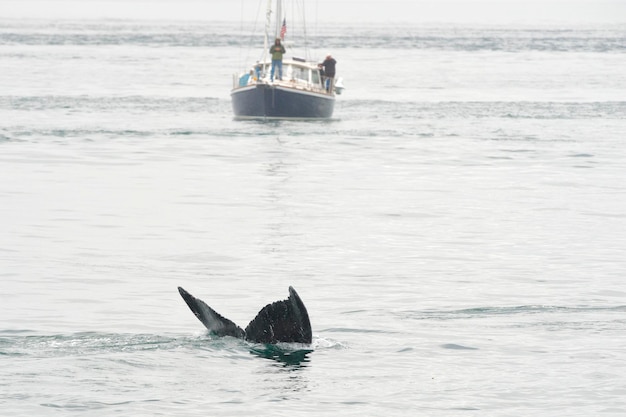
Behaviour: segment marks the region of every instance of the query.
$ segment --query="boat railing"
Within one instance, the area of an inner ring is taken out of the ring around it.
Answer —
[[[253,74],[250,80],[244,80],[248,72],[242,72],[233,74],[233,89],[242,88],[259,83],[266,84],[271,83],[285,87],[295,88],[319,93],[323,93],[332,95],[335,92],[328,92],[323,84],[325,80],[320,74],[318,69],[313,64],[304,62],[303,60],[296,58],[292,60],[286,60],[283,64],[283,80],[277,80],[271,81],[270,77],[271,69],[271,62],[258,63],[252,68]],[[339,94],[341,92],[335,91]]]

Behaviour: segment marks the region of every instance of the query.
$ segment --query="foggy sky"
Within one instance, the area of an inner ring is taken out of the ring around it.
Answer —
[[[310,19],[333,22],[386,22],[507,24],[511,23],[544,24],[626,23],[626,0],[378,0],[308,0],[306,8]],[[0,0],[0,18],[100,19],[104,18],[119,19],[232,21],[253,20],[259,8],[259,0]]]

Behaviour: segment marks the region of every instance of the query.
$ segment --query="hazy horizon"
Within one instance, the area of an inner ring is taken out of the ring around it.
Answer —
[[[306,7],[310,17],[322,22],[364,22],[383,23],[387,22],[428,23],[529,24],[595,24],[600,23],[613,24],[626,23],[626,2],[615,0],[542,0],[521,1],[517,0],[390,0],[383,2],[368,0],[315,0],[307,3]],[[234,21],[254,19],[262,2],[258,0],[151,0],[0,0],[0,19],[119,19],[164,20]]]

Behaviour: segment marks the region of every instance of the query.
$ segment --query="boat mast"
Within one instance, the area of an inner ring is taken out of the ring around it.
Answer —
[[[278,38],[281,30],[282,24],[282,0],[276,0],[276,9],[275,28],[274,39]]]

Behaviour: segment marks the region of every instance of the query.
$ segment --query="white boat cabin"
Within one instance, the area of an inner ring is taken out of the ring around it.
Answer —
[[[324,80],[317,65],[297,58],[292,59],[284,59],[282,67],[282,80],[278,80],[278,68],[276,68],[274,76],[274,83],[282,86],[318,92],[327,93],[323,84]],[[233,89],[243,88],[249,85],[253,85],[259,82],[269,84],[271,71],[271,61],[256,64],[252,69],[252,73],[235,74],[233,78]]]

